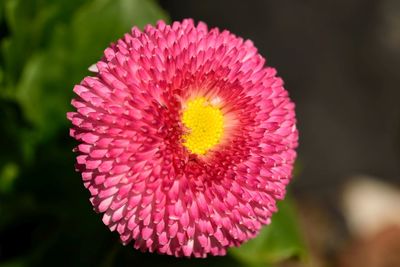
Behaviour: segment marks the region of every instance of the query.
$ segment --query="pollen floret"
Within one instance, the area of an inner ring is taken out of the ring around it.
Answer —
[[[188,103],[183,115],[182,121],[185,126],[189,129],[189,133],[183,136],[185,141],[183,143],[192,153],[201,155],[206,153],[211,148],[220,142],[221,137],[223,130],[223,116],[221,111],[216,107],[211,106],[204,97],[200,97],[193,100]]]
[[[123,244],[133,243],[134,247],[141,250],[179,256],[205,257],[209,254],[224,255],[229,247],[238,246],[258,234],[262,226],[270,223],[272,214],[277,210],[276,201],[284,198],[286,185],[290,182],[298,141],[294,106],[274,68],[265,66],[265,61],[251,42],[216,28],[209,30],[204,23],[195,24],[188,19],[168,25],[161,21],[154,27],[148,24],[143,32],[135,28],[104,51],[104,57],[96,64],[94,77],[86,77],[73,89],[77,96],[71,101],[75,111],[67,114],[73,125],[69,134],[79,142],[77,149],[77,170],[81,172],[84,185],[90,192],[90,200],[95,210],[102,214],[104,223],[113,231],[117,231]]]

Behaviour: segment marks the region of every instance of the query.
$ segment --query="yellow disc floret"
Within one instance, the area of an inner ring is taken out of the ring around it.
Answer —
[[[189,131],[183,137],[184,141],[183,144],[189,149],[191,153],[202,155],[206,153],[211,148],[219,143],[223,132],[223,126],[224,126],[222,113],[219,108],[212,105],[203,97],[199,97],[187,102],[187,105],[183,113],[182,121]]]

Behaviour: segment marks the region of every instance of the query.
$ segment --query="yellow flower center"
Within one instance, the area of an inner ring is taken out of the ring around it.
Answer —
[[[183,135],[184,142],[183,143],[185,147],[189,149],[191,153],[203,155],[211,148],[219,143],[223,132],[223,126],[224,126],[222,113],[219,108],[212,105],[203,97],[199,97],[189,101],[183,113],[182,121],[185,126],[189,129],[188,133]]]

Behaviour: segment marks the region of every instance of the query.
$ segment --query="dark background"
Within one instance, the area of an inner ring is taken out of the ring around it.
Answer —
[[[104,48],[127,32],[134,25],[142,27],[161,18],[172,21],[190,17],[205,22],[210,26],[228,30],[241,37],[251,39],[270,65],[276,68],[296,105],[300,142],[295,176],[290,188],[299,218],[298,224],[310,253],[309,262],[298,262],[295,258],[278,266],[361,266],[366,267],[399,266],[395,264],[360,264],[351,248],[364,246],[349,229],[342,207],[343,188],[356,176],[365,175],[387,183],[389,187],[399,189],[400,180],[400,0],[342,0],[338,1],[304,0],[259,1],[253,0],[93,0],[0,0],[0,267],[51,266],[204,266],[262,266],[239,261],[234,257],[212,257],[205,260],[178,259],[135,251],[131,246],[124,247],[120,245],[117,234],[109,232],[101,221],[101,216],[94,213],[79,174],[74,171],[75,156],[71,151],[76,144],[68,135],[69,124],[64,113],[71,110],[72,87],[88,74],[87,68],[101,57]],[[387,242],[373,242],[367,239],[366,244],[382,244],[383,251],[396,251],[397,259],[400,244],[387,246]],[[378,259],[390,258],[378,253]],[[369,255],[362,249],[361,257]],[[372,251],[381,251],[375,246]]]

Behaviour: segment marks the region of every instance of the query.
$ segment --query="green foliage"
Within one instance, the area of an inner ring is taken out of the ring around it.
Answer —
[[[70,1],[53,1],[49,0],[41,1],[7,0],[5,4],[5,18],[11,34],[2,40],[2,54],[4,61],[4,85],[2,96],[17,100],[25,117],[37,130],[35,138],[41,139],[53,134],[66,125],[65,113],[70,109],[69,100],[72,96],[72,86],[80,81],[89,66],[99,60],[105,47],[128,31],[134,25],[141,27],[148,23],[153,23],[158,19],[162,19],[166,16],[152,1],[130,0]]]
[[[91,209],[86,191],[83,187],[79,175],[74,172],[74,156],[71,151],[74,143],[68,135],[68,123],[65,113],[71,109],[72,88],[88,73],[87,68],[100,59],[105,48],[135,25],[141,27],[148,23],[154,23],[159,19],[167,19],[166,15],[153,0],[2,0],[0,5],[0,143],[0,266],[120,266],[141,262],[166,266],[202,265],[204,260],[179,260],[169,257],[141,253],[129,247],[123,247],[118,243],[116,234],[110,233]],[[294,256],[302,256],[303,251],[290,205],[283,201],[280,212],[274,217],[272,225],[266,228],[259,237],[240,248],[232,250],[231,256],[206,259],[210,266],[236,266],[272,263]]]
[[[2,169],[0,172],[0,192],[2,193],[10,192],[14,181],[18,174],[18,167],[15,163],[11,162],[4,164]]]
[[[306,254],[306,250],[298,229],[295,212],[292,206],[291,200],[288,196],[285,201],[280,202],[278,205],[279,210],[272,218],[271,224],[263,229],[257,238],[251,240],[244,244],[239,248],[235,248],[231,249],[232,255],[241,261],[251,266],[269,266],[280,262],[286,260],[294,258],[301,259],[305,259]]]

